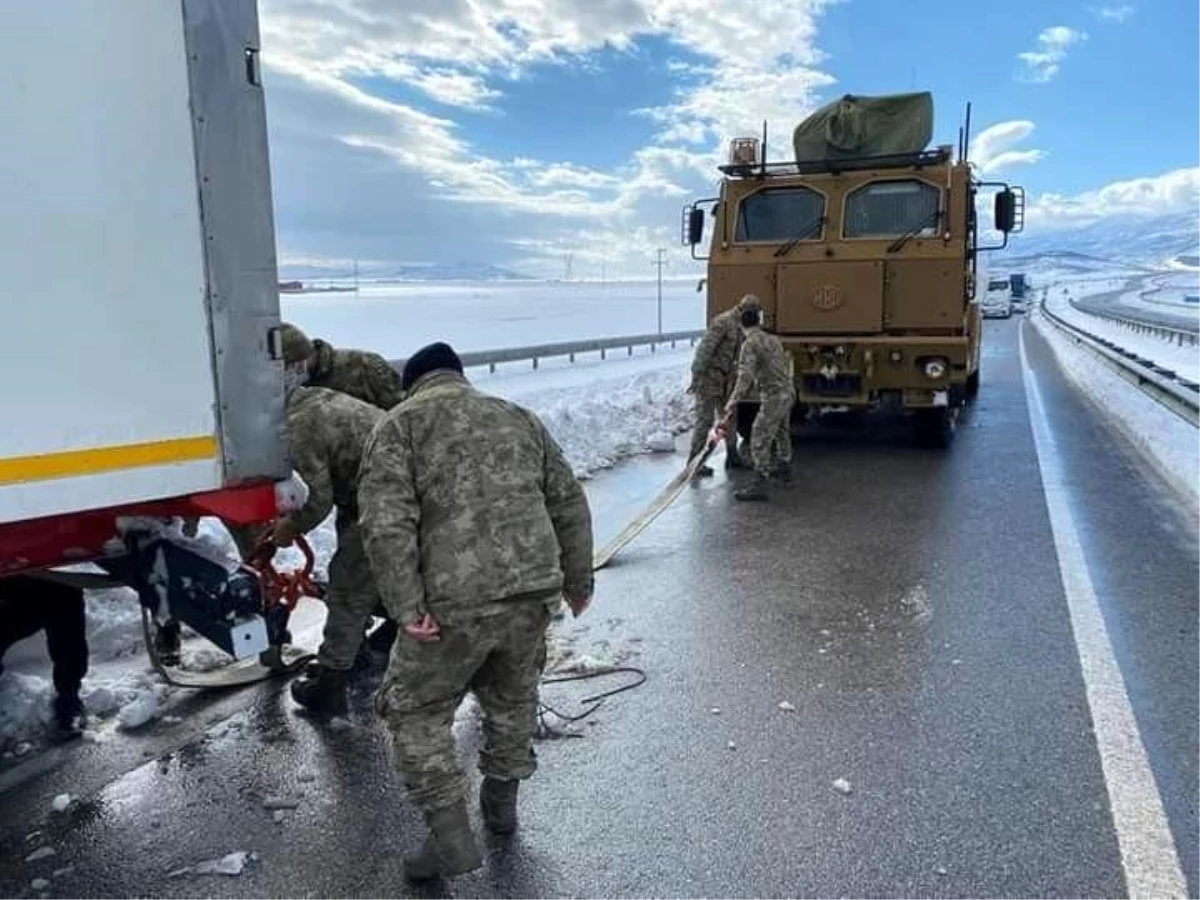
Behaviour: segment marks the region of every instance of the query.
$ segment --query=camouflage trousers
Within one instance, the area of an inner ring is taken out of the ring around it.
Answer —
[[[412,803],[424,812],[452,805],[465,797],[466,778],[456,761],[452,728],[456,710],[469,690],[478,698],[483,716],[479,769],[484,775],[503,780],[527,779],[537,769],[533,744],[540,679],[546,660],[545,633],[551,617],[545,603],[515,601],[511,610],[442,627],[439,641],[420,642],[401,633],[393,648],[388,672],[376,696],[376,710],[386,721],[392,736],[394,757]]]
[[[754,468],[761,475],[769,475],[775,466],[791,463],[792,447],[790,425],[791,412],[794,404],[794,394],[790,393],[764,396],[752,427],[750,446]]]
[[[380,601],[372,571],[364,547],[360,530],[357,525],[344,525],[339,523],[337,531],[337,548],[329,564],[329,583],[325,598],[327,614],[322,643],[318,652],[318,661],[327,668],[346,671],[351,668],[364,638],[366,628]]]
[[[691,445],[688,456],[689,460],[701,453],[706,445],[710,430],[723,415],[726,395],[710,392],[698,392],[694,396],[694,421]],[[726,451],[732,458],[737,456],[737,429],[731,426],[726,438]]]

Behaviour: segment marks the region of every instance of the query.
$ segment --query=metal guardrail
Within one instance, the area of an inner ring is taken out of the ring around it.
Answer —
[[[1125,327],[1138,334],[1147,334],[1161,337],[1180,346],[1189,345],[1196,346],[1200,340],[1198,333],[1187,329],[1153,323],[1122,316],[1099,310],[1085,303],[1071,299],[1070,304],[1080,312],[1106,320]],[[1145,294],[1151,292],[1142,292],[1141,296],[1145,299]]]
[[[601,359],[606,359],[609,351],[625,349],[630,357],[635,347],[649,346],[654,353],[659,346],[668,346],[673,349],[680,343],[687,341],[690,347],[706,333],[702,330],[696,330],[596,339],[493,350],[459,353],[465,369],[486,366],[493,373],[499,363],[531,361],[533,369],[538,369],[539,360],[567,356],[572,363],[578,354],[599,353]],[[403,369],[406,359],[390,361],[394,368]]]
[[[1127,351],[1112,342],[1095,336],[1067,322],[1047,308],[1044,300],[1038,307],[1050,322],[1147,395],[1194,426],[1200,427],[1200,386],[1155,363]]]

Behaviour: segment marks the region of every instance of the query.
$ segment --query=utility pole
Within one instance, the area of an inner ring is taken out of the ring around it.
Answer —
[[[355,258],[353,267],[354,279],[354,292],[357,296],[359,292],[359,269],[358,260]]]
[[[657,322],[659,335],[663,334],[662,311],[662,278],[663,266],[667,264],[663,256],[667,252],[665,248],[657,248],[656,252],[657,256],[655,263],[657,267]]]
[[[569,282],[571,281],[572,273],[573,253],[567,253],[565,259],[565,276],[564,281]]]
[[[600,283],[602,288],[606,282],[605,276],[606,268],[604,262],[602,262],[600,268]]]

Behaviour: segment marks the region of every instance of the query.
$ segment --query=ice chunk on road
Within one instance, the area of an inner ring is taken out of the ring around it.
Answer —
[[[52,809],[56,812],[64,812],[70,806],[72,797],[67,793],[56,795],[52,802]]]
[[[38,878],[32,879],[31,885],[32,889],[39,891],[47,889],[50,885],[50,881],[44,878]]]
[[[153,690],[143,689],[137,692],[132,700],[121,708],[118,714],[118,720],[121,728],[128,730],[135,729],[144,725],[153,719],[158,710],[158,699],[156,694]]]
[[[234,851],[218,859],[207,860],[199,863],[194,867],[194,872],[201,875],[216,874],[231,876],[241,875],[250,856],[249,851]]]
[[[255,858],[252,853],[244,850],[236,850],[232,853],[227,853],[219,859],[205,859],[203,863],[188,865],[167,874],[167,878],[179,878],[186,875],[241,875],[245,869],[247,860]]]
[[[782,711],[789,712],[795,712],[796,708],[793,704],[786,700],[782,701],[778,704],[778,708]]]
[[[843,778],[839,778],[832,781],[832,786],[835,790],[844,795],[848,795],[852,792],[852,788],[850,782]]]
[[[646,445],[651,452],[658,453],[670,453],[675,451],[675,441],[673,435],[669,432],[662,429],[651,434],[647,440]]]
[[[264,808],[268,810],[284,810],[297,809],[300,805],[298,800],[292,798],[280,797],[269,797],[264,799],[263,804]]]
[[[56,850],[52,847],[46,846],[39,849],[28,855],[25,859],[25,863],[33,863],[56,855]]]

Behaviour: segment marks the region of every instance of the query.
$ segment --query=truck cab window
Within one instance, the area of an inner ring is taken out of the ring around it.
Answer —
[[[938,188],[917,180],[897,180],[868,184],[852,192],[847,198],[844,228],[844,236],[848,238],[893,237],[903,235],[923,225],[914,235],[921,236],[937,234],[938,229],[937,214],[941,193]]]
[[[823,231],[820,223],[825,211],[825,199],[820,193],[805,187],[760,190],[746,197],[739,203],[735,237],[738,242],[785,241],[794,237],[803,230],[808,239],[820,239]]]

